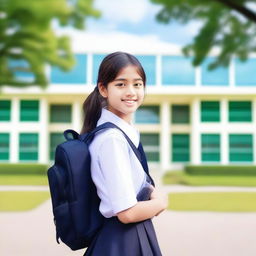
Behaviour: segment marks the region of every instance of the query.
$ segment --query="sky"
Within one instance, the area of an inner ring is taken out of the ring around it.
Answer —
[[[158,41],[175,44],[182,46],[192,41],[193,37],[197,34],[200,27],[200,23],[192,22],[186,25],[178,24],[174,22],[170,24],[162,24],[156,21],[156,15],[162,6],[151,3],[150,0],[94,0],[94,7],[102,12],[102,16],[98,19],[90,18],[86,18],[86,33],[96,33],[103,35],[107,33],[120,33],[137,36],[157,38]]]

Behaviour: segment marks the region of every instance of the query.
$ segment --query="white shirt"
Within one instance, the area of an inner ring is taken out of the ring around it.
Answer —
[[[142,166],[121,131],[115,128],[109,128],[98,131],[89,147],[89,149],[91,156],[91,172],[93,181],[96,186],[98,195],[101,200],[99,209],[103,216],[107,218],[117,215],[118,212],[125,210],[135,205],[137,202],[136,196],[146,179],[146,176]],[[137,148],[139,144],[139,133],[134,126],[125,121],[106,109],[102,109],[101,116],[97,123],[97,126],[106,122],[112,122],[124,131]]]

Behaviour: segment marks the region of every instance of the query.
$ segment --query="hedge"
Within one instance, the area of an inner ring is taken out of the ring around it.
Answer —
[[[49,166],[45,164],[26,163],[0,163],[0,175],[14,174],[35,175],[46,175]]]
[[[220,175],[245,176],[256,176],[256,165],[189,165],[185,166],[185,172],[190,175]]]

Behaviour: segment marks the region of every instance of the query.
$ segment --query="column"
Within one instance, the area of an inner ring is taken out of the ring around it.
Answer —
[[[196,98],[192,101],[191,108],[191,126],[192,128],[190,136],[190,161],[191,163],[196,165],[200,164],[201,154],[201,150],[200,127],[200,100],[197,98]]]
[[[13,163],[17,163],[19,160],[19,133],[18,129],[19,125],[19,115],[20,111],[19,106],[19,98],[17,97],[13,97],[11,104],[11,114],[10,133],[10,162]]]
[[[221,100],[220,104],[220,108],[221,128],[221,164],[228,164],[229,160],[229,150],[228,137],[228,133],[227,129],[228,125],[228,100],[225,98]]]
[[[256,100],[255,98],[252,102],[252,115],[253,129],[254,133],[253,131],[253,164],[256,164],[256,120],[255,116],[256,112]]]
[[[46,99],[47,98],[41,98],[40,101],[39,108],[40,106],[39,113],[39,118],[40,116],[39,123],[39,143],[38,147],[39,153],[39,160],[38,158],[39,163],[47,164],[49,161],[49,137],[48,118],[48,103]]]
[[[161,171],[163,172],[169,169],[170,165],[170,106],[169,102],[163,102],[161,106],[161,123],[160,142],[160,155]]]
[[[79,101],[76,100],[73,104],[72,107],[72,125],[73,129],[79,133],[80,133],[82,122],[82,107]]]

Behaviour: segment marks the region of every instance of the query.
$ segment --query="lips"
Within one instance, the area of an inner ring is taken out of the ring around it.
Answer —
[[[132,99],[123,99],[122,102],[124,102],[127,107],[131,107],[134,106],[137,101],[138,100]]]
[[[132,103],[138,101],[135,99],[124,99],[121,101],[129,102],[127,103]]]

